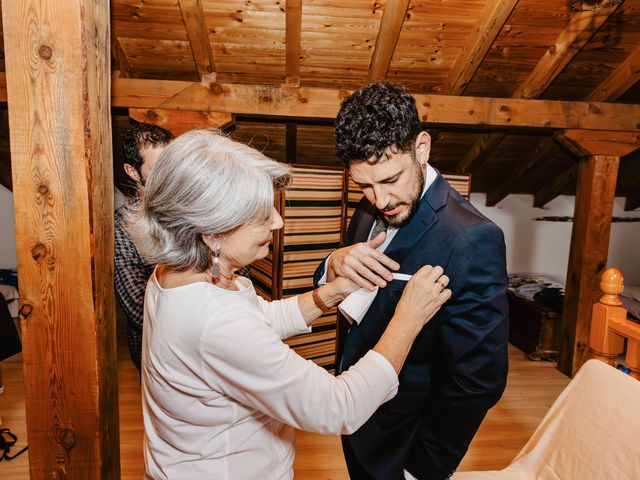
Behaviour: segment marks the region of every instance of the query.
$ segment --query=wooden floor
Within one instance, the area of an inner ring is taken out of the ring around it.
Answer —
[[[499,469],[507,465],[524,444],[555,399],[569,381],[549,363],[528,361],[516,348],[510,346],[510,368],[507,389],[498,405],[488,414],[461,465],[459,470],[482,470]],[[121,464],[123,479],[141,479],[143,474],[142,447],[143,433],[140,404],[140,393],[137,371],[129,359],[125,338],[119,334],[118,338],[120,410]],[[344,480],[348,478],[338,437],[298,432],[295,468],[295,480]],[[3,428],[10,428],[19,438],[13,454],[27,442],[22,379],[22,359],[19,354],[2,363],[5,391],[0,397],[0,416]],[[0,477],[4,480],[22,480],[28,478],[28,454],[26,453],[11,462],[0,461]]]

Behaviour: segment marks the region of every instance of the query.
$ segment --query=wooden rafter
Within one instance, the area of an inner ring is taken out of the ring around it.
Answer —
[[[468,152],[458,166],[458,170],[462,173],[473,173],[479,169],[489,157],[490,155],[507,136],[506,132],[496,132],[482,135]]]
[[[216,72],[213,54],[201,2],[201,0],[178,0],[183,20],[188,37],[194,60],[200,78],[206,80]]]
[[[587,101],[602,102],[608,101],[612,102],[617,100],[638,81],[640,80],[640,46],[631,53],[621,65],[611,72],[609,76],[595,89],[594,89],[586,99]]]
[[[203,85],[198,82],[164,81],[137,79],[115,79],[112,83],[112,106],[226,112],[240,114],[325,119],[335,119],[340,107],[341,100],[350,92],[343,90],[307,87],[293,88],[276,85],[222,84]],[[532,128],[553,129],[576,128],[592,130],[640,131],[637,119],[640,115],[640,105],[512,99],[414,94],[421,121],[433,125],[471,125],[502,128]]]
[[[637,192],[633,194],[626,197],[624,209],[626,211],[631,211],[640,208],[640,192]]]
[[[535,98],[541,95],[557,77],[571,60],[575,57],[591,38],[618,8],[620,4],[616,4],[612,7],[595,11],[576,12],[571,18],[568,24],[549,48],[524,81],[513,94],[513,98]]]
[[[385,5],[383,15],[379,29],[373,54],[371,59],[367,81],[368,82],[384,79],[387,74],[407,12],[410,0],[388,0]]]
[[[555,147],[555,143],[552,137],[545,137],[537,146],[535,153],[517,167],[515,171],[509,173],[494,189],[487,193],[486,202],[486,206],[494,206],[511,193],[516,185],[536,168],[538,164],[542,162],[551,155]]]
[[[576,161],[563,171],[555,175],[549,183],[534,195],[534,207],[541,208],[562,193],[567,185],[576,179],[578,171],[578,161]]]
[[[596,11],[575,13],[567,25],[548,49],[526,78],[519,86],[512,96],[514,98],[532,99],[542,94],[557,77],[568,63],[574,58],[594,34],[617,9],[618,5],[614,7]],[[480,138],[477,143],[481,141],[495,146],[499,144]],[[482,153],[489,158],[492,151],[486,150]],[[471,151],[480,151],[477,145],[473,145]],[[473,162],[473,158],[468,160]]]
[[[454,95],[459,95],[463,94],[488,51],[503,27],[518,0],[488,0],[477,22],[469,41],[468,41],[450,72],[447,80],[443,88],[443,93]]]
[[[122,78],[131,78],[132,67],[126,54],[114,32],[112,35],[112,41],[111,45],[112,49],[112,54],[117,62],[117,66],[119,70],[119,76]]]
[[[286,15],[286,86],[300,86],[300,66],[301,44],[302,10],[302,0],[287,0],[285,9]]]

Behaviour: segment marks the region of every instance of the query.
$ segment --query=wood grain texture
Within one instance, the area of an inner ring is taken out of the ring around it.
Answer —
[[[488,0],[474,28],[473,34],[463,48],[462,52],[449,72],[447,80],[442,89],[442,93],[453,95],[459,95],[463,94],[490,48],[503,27],[507,19],[519,0]]]
[[[597,102],[615,102],[640,79],[640,46],[629,55],[625,61],[614,70],[610,74],[603,82],[599,84],[585,100]]]
[[[111,161],[109,82],[109,3],[105,0],[74,0],[67,2],[30,0],[21,2],[3,2],[3,22],[12,27],[4,31],[10,118],[15,217],[21,296],[21,304],[32,306],[31,314],[23,319],[23,343],[26,381],[25,385],[31,478],[119,478],[119,449],[117,391],[115,376],[115,330],[113,280],[113,182]]]
[[[216,71],[213,54],[202,8],[201,0],[178,0],[183,22],[186,30],[194,61],[200,79],[205,78]]]
[[[378,32],[366,82],[371,82],[384,79],[386,77],[405,19],[410,0],[387,0],[384,7],[384,11]]]
[[[224,112],[205,112],[183,111],[160,109],[135,109],[133,108],[129,110],[129,117],[139,122],[151,123],[162,127],[170,131],[177,136],[189,130],[199,128],[206,128],[229,129],[234,125],[235,120],[233,114]]]
[[[561,325],[561,339],[558,361],[558,370],[572,377],[586,359],[590,330],[592,305],[600,297],[599,285],[600,275],[606,266],[607,260],[615,186],[620,157],[595,155],[580,160],[578,170],[578,182],[568,267],[565,285],[565,295]]]
[[[112,93],[113,106],[144,108],[160,108],[182,110],[213,111],[259,115],[325,119],[333,119],[338,114],[340,103],[351,91],[308,87],[293,88],[277,85],[260,85],[215,83],[207,86],[197,83],[177,81],[157,81],[121,78],[113,80]],[[640,132],[640,105],[515,99],[506,99],[414,94],[421,121],[433,125],[474,125],[517,128],[577,128],[587,130],[610,130]]]
[[[286,81],[286,85],[291,86],[300,86],[300,64],[301,42],[302,0],[286,0]]]
[[[494,151],[507,136],[506,132],[496,132],[481,135],[480,137],[473,146],[467,153],[460,163],[457,168],[458,171],[464,173],[473,173],[479,169],[483,163],[487,161]]]

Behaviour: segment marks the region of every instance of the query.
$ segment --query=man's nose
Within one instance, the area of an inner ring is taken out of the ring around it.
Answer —
[[[375,186],[374,189],[375,201],[375,205],[377,209],[382,210],[387,207],[389,203],[390,197],[388,193],[384,187],[380,186]]]

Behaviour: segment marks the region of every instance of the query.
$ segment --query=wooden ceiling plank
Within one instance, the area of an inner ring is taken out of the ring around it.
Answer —
[[[226,112],[240,114],[326,119],[335,119],[342,101],[350,92],[346,90],[307,87],[291,88],[280,85],[259,85],[216,83],[204,85],[198,82],[166,81],[118,78],[112,81],[112,105],[116,107],[159,108],[182,110]],[[640,128],[637,121],[640,116],[640,105],[493,98],[414,94],[421,121],[431,125],[468,125],[514,129],[519,128],[609,130],[639,132]]]
[[[216,73],[215,63],[201,2],[201,0],[178,0],[180,9],[192,52],[194,61],[200,78],[206,81],[211,78],[211,75]]]
[[[469,150],[464,158],[458,166],[458,171],[462,173],[470,173],[472,174],[478,170],[506,137],[507,136],[506,132],[491,132],[493,133],[484,134],[474,143],[473,147]]]
[[[387,74],[407,12],[410,0],[387,0],[384,10],[379,29],[373,54],[370,62],[369,71],[367,78],[367,83],[384,79]]]
[[[574,13],[568,24],[549,48],[524,81],[513,94],[513,98],[534,98],[540,96],[563,70],[588,42],[591,38],[618,8],[620,3],[610,8]]]
[[[608,77],[594,89],[591,94],[584,100],[598,102],[615,102],[638,81],[640,80],[640,46],[633,51],[619,67],[612,71]]]
[[[302,12],[302,0],[286,0],[286,14],[286,85],[296,87],[300,85],[300,66],[301,44]]]
[[[555,176],[549,183],[534,195],[534,207],[541,208],[561,194],[569,183],[576,179],[578,172],[578,161],[575,161],[571,166]]]
[[[519,0],[488,0],[468,41],[449,73],[448,78],[443,88],[443,93],[454,95],[462,95],[466,89],[485,56],[497,37],[515,6]]]
[[[487,193],[486,200],[486,206],[494,206],[507,196],[520,181],[525,178],[545,160],[552,154],[555,144],[553,137],[549,136],[542,139],[538,144],[534,154],[521,164],[519,164],[515,171],[506,176],[497,187]]]
[[[215,128],[227,130],[234,125],[235,119],[233,114],[226,112],[206,112],[184,111],[161,109],[147,109],[129,108],[129,117],[139,122],[151,123],[157,125],[170,131],[177,136],[189,130],[197,128]]]

